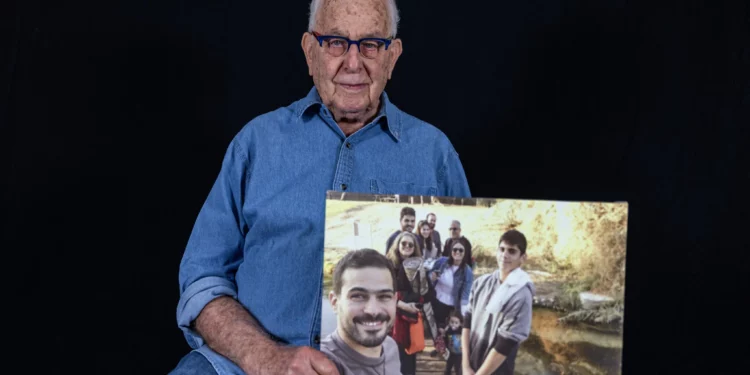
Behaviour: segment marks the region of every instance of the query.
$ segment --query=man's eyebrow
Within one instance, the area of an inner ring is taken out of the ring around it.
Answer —
[[[378,294],[387,293],[394,293],[394,289],[384,289],[375,291],[371,291],[365,288],[359,287],[355,287],[351,289],[350,288],[349,293],[357,292],[370,293]]]

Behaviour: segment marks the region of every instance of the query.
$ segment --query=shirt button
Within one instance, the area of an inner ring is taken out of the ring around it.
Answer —
[[[343,190],[347,190],[347,185],[345,184],[341,184],[341,189]]]
[[[320,337],[319,335],[315,335],[314,339],[314,343],[316,344],[320,344]]]
[[[352,147],[351,143],[347,142],[346,144],[346,148],[349,149],[353,148]]]

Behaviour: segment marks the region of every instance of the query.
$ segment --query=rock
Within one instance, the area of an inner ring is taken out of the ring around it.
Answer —
[[[549,366],[551,372],[556,375],[561,375],[565,373],[565,367],[562,365],[558,363],[551,363]]]
[[[608,296],[600,295],[588,292],[579,293],[579,298],[583,309],[595,309],[604,305],[612,303],[616,300]]]
[[[579,375],[604,375],[604,372],[595,368],[595,367],[585,362],[581,361],[573,362],[569,367],[569,373]]]
[[[566,310],[562,304],[562,300],[560,294],[562,289],[562,285],[560,282],[552,281],[535,281],[536,293],[533,298],[533,303],[534,307],[540,307],[558,310]]]
[[[526,271],[532,279],[532,280],[537,281],[545,280],[554,276],[554,275],[548,272],[535,270],[530,270]]]
[[[515,375],[552,375],[556,373],[551,373],[545,369],[544,362],[540,359],[535,357],[529,353],[523,350],[519,350],[516,358]]]

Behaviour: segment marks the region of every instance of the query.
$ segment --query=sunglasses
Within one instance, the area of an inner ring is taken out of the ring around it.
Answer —
[[[460,229],[460,228],[459,228],[452,227],[448,229],[451,231],[461,230]]]
[[[414,243],[410,242],[403,241],[402,243],[401,241],[401,246],[410,248],[414,248]]]
[[[462,248],[453,248],[452,250],[455,254],[455,252],[460,253],[464,253],[464,249]]]

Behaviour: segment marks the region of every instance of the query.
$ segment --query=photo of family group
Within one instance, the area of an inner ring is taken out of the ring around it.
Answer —
[[[583,202],[361,194],[328,191],[327,196],[321,322],[321,350],[335,362],[341,374],[621,374],[623,340],[624,297],[628,204],[623,202]]]

